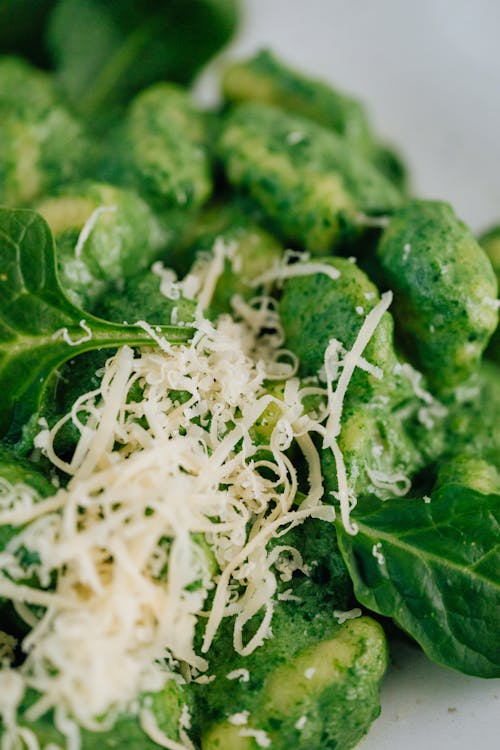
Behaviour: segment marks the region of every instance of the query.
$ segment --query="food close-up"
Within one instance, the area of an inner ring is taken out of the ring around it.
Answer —
[[[350,750],[357,747],[381,712],[381,691],[399,642],[441,667],[485,682],[500,677],[500,353],[499,315],[500,219],[480,232],[466,224],[451,203],[415,190],[404,153],[379,132],[363,102],[329,80],[303,70],[268,46],[235,57],[230,48],[253,4],[230,0],[115,0],[0,0],[0,643],[0,750],[260,750]],[[198,94],[198,79],[217,55],[215,100],[207,105]]]

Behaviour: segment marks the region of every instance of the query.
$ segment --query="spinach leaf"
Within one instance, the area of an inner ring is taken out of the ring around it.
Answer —
[[[150,0],[140,3],[130,0],[115,0],[111,3],[100,0],[59,0],[50,20],[48,32],[48,42],[62,86],[75,109],[90,120],[93,126],[98,126],[100,117],[106,118],[122,106],[137,92],[148,85],[161,79],[187,84],[207,60],[229,40],[236,28],[238,17],[238,3],[234,0]]]
[[[379,613],[390,617],[416,640],[433,661],[471,675],[486,677],[500,677],[500,496],[482,494],[457,484],[447,484],[432,494],[431,501],[392,499],[384,502],[372,497],[351,513],[360,530],[353,536],[347,534],[341,524],[337,523],[340,547],[354,583],[355,595],[362,604]]]
[[[120,345],[154,345],[154,341],[143,328],[137,325],[122,325],[108,322],[83,312],[71,303],[59,285],[56,269],[54,242],[47,223],[34,211],[0,209],[0,392],[2,396],[2,408],[0,412],[0,437],[11,443],[18,443],[28,422],[32,425],[36,420],[44,389],[51,374],[62,364],[81,352]],[[162,326],[156,331],[171,343],[185,342],[191,337],[190,329],[172,326]]]

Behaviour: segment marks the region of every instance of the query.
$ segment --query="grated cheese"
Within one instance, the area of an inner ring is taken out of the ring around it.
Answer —
[[[287,143],[291,145],[295,145],[299,143],[304,140],[305,137],[304,134],[299,131],[291,131],[287,136],[286,141],[287,139]]]
[[[247,724],[249,716],[250,715],[248,710],[244,710],[244,711],[234,714],[228,717],[228,722],[236,726],[241,726]]]
[[[283,527],[299,523],[312,513],[322,493],[312,486],[312,501],[308,509],[292,509],[297,490],[297,474],[283,450],[283,422],[288,436],[300,427],[299,390],[293,391],[290,406],[265,392],[266,362],[274,360],[248,327],[225,318],[216,329],[206,321],[188,346],[167,347],[165,351],[143,349],[136,357],[130,347],[122,347],[106,366],[99,390],[81,396],[76,407],[38,441],[54,464],[69,475],[69,483],[52,498],[38,502],[4,503],[3,518],[25,523],[10,545],[3,568],[10,577],[0,579],[0,593],[14,600],[47,608],[22,645],[28,656],[21,670],[25,685],[38,691],[44,698],[32,711],[32,718],[57,705],[82,726],[92,727],[95,717],[123,708],[141,692],[161,687],[167,675],[155,663],[167,647],[178,659],[204,672],[208,662],[193,649],[195,623],[213,583],[211,554],[221,572],[216,578],[216,596],[207,621],[206,648],[224,615],[236,614],[235,643],[240,653],[249,653],[269,635],[277,573],[271,569],[275,561],[265,548],[267,541]],[[283,410],[283,419],[271,439],[273,478],[265,478],[258,470],[264,463],[255,459],[257,447],[249,437],[249,430],[272,400]],[[41,559],[33,571],[47,583],[53,571],[59,572],[56,591],[39,590],[21,584],[14,553],[23,545]],[[82,433],[71,461],[61,461],[53,447],[57,432],[69,418]],[[263,614],[261,626],[249,643],[244,643],[244,624],[259,611]],[[131,388],[139,382],[144,394],[140,403],[127,398]],[[212,549],[209,556],[194,538],[203,533]],[[186,392],[186,402],[180,403],[169,396],[172,388]],[[244,590],[235,597],[234,582]],[[161,544],[168,539],[168,554]],[[67,731],[68,747],[74,742]],[[198,419],[208,418],[205,428]]]
[[[212,300],[219,279],[224,270],[225,260],[234,258],[237,247],[236,243],[232,243],[226,244],[222,238],[218,237],[215,242],[210,253],[199,255],[190,272],[190,275],[199,280],[198,291],[196,296],[197,300],[203,309],[208,308]]]
[[[382,544],[383,543],[379,542],[372,546],[372,554],[376,559],[378,564],[383,566],[385,562],[385,558],[381,550],[382,550]]]
[[[159,347],[163,352],[168,353],[171,351],[171,345],[164,336],[159,336],[158,332],[153,328],[150,324],[143,320],[137,320],[135,325],[143,329]]]
[[[348,517],[354,503],[338,442],[344,397],[355,366],[378,373],[361,355],[392,298],[388,292],[366,318],[350,352],[334,341],[325,360],[326,387],[301,383],[295,376],[298,363],[285,350],[275,302],[264,296],[248,302],[234,300],[241,322],[222,315],[215,326],[198,311],[191,343],[172,347],[147,321],[137,321],[158,345],[159,349],[123,347],[106,363],[99,388],[79,397],[68,414],[49,430],[43,421],[35,444],[70,480],[50,498],[41,500],[29,487],[0,485],[0,522],[20,527],[1,555],[0,595],[10,598],[32,628],[21,645],[27,658],[17,671],[0,669],[0,683],[14,673],[19,696],[30,687],[42,696],[28,711],[31,721],[53,708],[67,750],[79,749],[79,727],[102,728],[100,718],[126,710],[141,693],[160,690],[179,665],[209,682],[207,653],[224,617],[234,617],[234,648],[242,656],[250,654],[270,636],[278,577],[287,582],[298,568],[307,574],[298,550],[284,546],[267,549],[267,543],[310,517],[332,522],[336,509],[322,504],[323,488],[319,456],[311,434],[318,433],[334,454],[337,467],[341,516],[347,531],[356,532]],[[181,744],[164,736],[147,706],[140,710],[141,727],[158,745],[173,750],[190,748],[187,715],[180,729]],[[7,722],[18,706],[0,690],[0,710],[15,747],[16,738],[38,750],[36,739],[28,730]],[[285,452],[294,440],[308,465],[309,491],[297,507],[298,473]],[[69,462],[58,457],[54,445],[58,431],[70,420],[81,436]],[[271,404],[280,411],[266,447],[254,442],[251,429]],[[23,547],[34,553],[30,573],[40,581],[40,589],[25,585],[16,553]],[[302,405],[305,395],[321,394],[328,407],[316,415],[306,414]],[[201,616],[207,621],[200,655],[194,648],[195,626]],[[282,399],[266,391],[266,380],[287,379]],[[271,742],[261,730],[244,729],[263,748]],[[249,641],[245,637],[245,625],[256,616],[260,622]],[[288,267],[318,274],[318,262]],[[237,670],[226,677],[248,682],[248,670]],[[205,304],[209,302],[217,274],[205,286]],[[45,608],[36,617],[30,605]],[[140,400],[130,396],[140,386]],[[209,593],[213,593],[210,609],[206,609]]]
[[[226,679],[230,680],[234,680],[236,679],[241,682],[248,682],[250,678],[250,674],[248,670],[244,668],[240,668],[232,671],[226,675]]]
[[[302,731],[307,723],[307,716],[303,715],[295,722],[294,726],[297,730]]]
[[[332,382],[337,376],[337,365],[332,372],[331,362],[328,358],[330,346],[325,355],[325,371],[327,380],[329,416],[324,431],[323,449],[330,448],[334,456],[337,473],[338,491],[333,494],[340,503],[341,518],[345,529],[349,534],[353,535],[357,533],[358,527],[350,521],[350,513],[356,504],[356,500],[348,484],[346,468],[342,453],[338,445],[337,438],[340,432],[343,404],[347,389],[355,369],[359,364],[363,352],[373,335],[384,314],[392,302],[392,292],[385,292],[378,303],[367,315],[359,331],[351,350],[347,352],[343,358],[342,370],[335,389],[332,388]],[[332,342],[335,349],[339,349],[339,343],[334,338]]]
[[[401,497],[406,495],[411,488],[411,481],[406,475],[401,472],[394,472],[390,474],[384,471],[375,469],[367,466],[366,471],[374,487],[377,488],[390,491],[393,495]]]
[[[269,737],[266,732],[262,730],[250,729],[241,729],[238,734],[242,737],[249,737],[253,738],[258,746],[263,748],[267,748],[271,746],[271,741]]]
[[[431,430],[434,428],[436,420],[445,417],[447,413],[447,408],[422,386],[422,373],[415,369],[408,363],[396,364],[393,369],[393,373],[403,375],[409,382],[413,390],[416,397],[423,402],[424,406],[420,407],[417,412],[417,418],[427,429]]]
[[[282,282],[287,279],[297,277],[322,273],[334,280],[338,279],[340,275],[340,271],[328,263],[323,263],[319,261],[310,261],[301,259],[297,264],[286,264],[286,255],[283,261],[253,279],[251,285],[254,287],[273,282]]]
[[[88,218],[79,234],[74,252],[76,258],[79,258],[88,239],[101,215],[108,213],[113,213],[117,211],[117,206],[113,205],[107,206],[100,206],[95,209]]]
[[[279,593],[278,592],[277,598],[278,600],[283,601],[295,601],[299,602],[303,600],[299,597],[293,594],[293,589],[288,589],[284,591]]]
[[[343,359],[342,371],[335,390],[331,396],[329,406],[330,414],[327,425],[327,432],[332,438],[337,437],[340,431],[340,425],[342,414],[342,404],[351,378],[364,350],[373,336],[377,327],[392,301],[392,292],[385,292],[378,303],[367,315],[359,331],[351,350],[346,353]]]
[[[61,338],[70,346],[77,346],[88,341],[92,339],[93,334],[91,329],[87,324],[85,319],[81,319],[79,323],[80,326],[85,333],[81,337],[74,340],[70,337],[68,329],[64,327],[55,331],[51,338],[55,340],[56,339]]]
[[[169,738],[160,728],[152,711],[148,707],[143,707],[139,715],[141,727],[146,735],[154,742],[167,750],[194,750],[194,746],[190,741],[185,739],[180,743]]]

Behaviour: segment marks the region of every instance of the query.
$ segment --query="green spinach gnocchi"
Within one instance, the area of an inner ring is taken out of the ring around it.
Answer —
[[[394,633],[398,627],[435,662],[470,675],[499,678],[500,418],[498,335],[498,228],[477,240],[448,204],[411,195],[402,158],[376,134],[361,102],[291,68],[268,50],[225,68],[220,107],[202,111],[187,88],[196,71],[233,33],[238,5],[230,0],[144,4],[60,0],[40,9],[38,34],[46,33],[52,69],[42,71],[20,57],[0,57],[0,386],[4,401],[0,421],[0,744],[3,750],[92,750],[99,748],[228,750],[354,748],[380,713],[380,693]],[[0,28],[0,52],[11,50]]]

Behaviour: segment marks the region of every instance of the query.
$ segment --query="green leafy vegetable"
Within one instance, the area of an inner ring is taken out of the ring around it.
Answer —
[[[47,55],[41,31],[45,28],[48,17],[55,4],[55,0],[8,0],[0,0],[0,49],[3,54],[18,54],[28,58],[37,64],[45,66],[47,62]]]
[[[341,549],[354,582],[356,596],[362,604],[379,613],[391,617],[419,643],[430,658],[439,663],[475,676],[500,677],[500,651],[498,641],[500,629],[500,495],[485,495],[456,484],[447,484],[434,493],[430,501],[424,499],[380,501],[372,497],[351,514],[360,529],[356,535],[350,537],[339,522],[338,529]]]
[[[45,384],[53,371],[66,361],[84,351],[127,344],[132,345],[153,344],[151,336],[140,326],[109,323],[81,311],[68,300],[58,283],[53,238],[46,223],[37,213],[27,210],[0,209],[0,390],[3,400],[0,416],[0,436],[5,436],[9,442],[17,442],[22,434],[23,425],[36,419]],[[156,331],[173,343],[179,343],[190,339],[190,329],[164,325]]]
[[[95,121],[95,115],[109,116],[109,112],[124,104],[141,89],[158,80],[168,80],[188,84],[200,68],[231,36],[235,29],[238,16],[238,6],[235,0],[168,0],[139,3],[128,0],[117,0],[111,3],[100,0],[60,0],[51,18],[48,33],[48,43],[64,90],[77,111]]]

